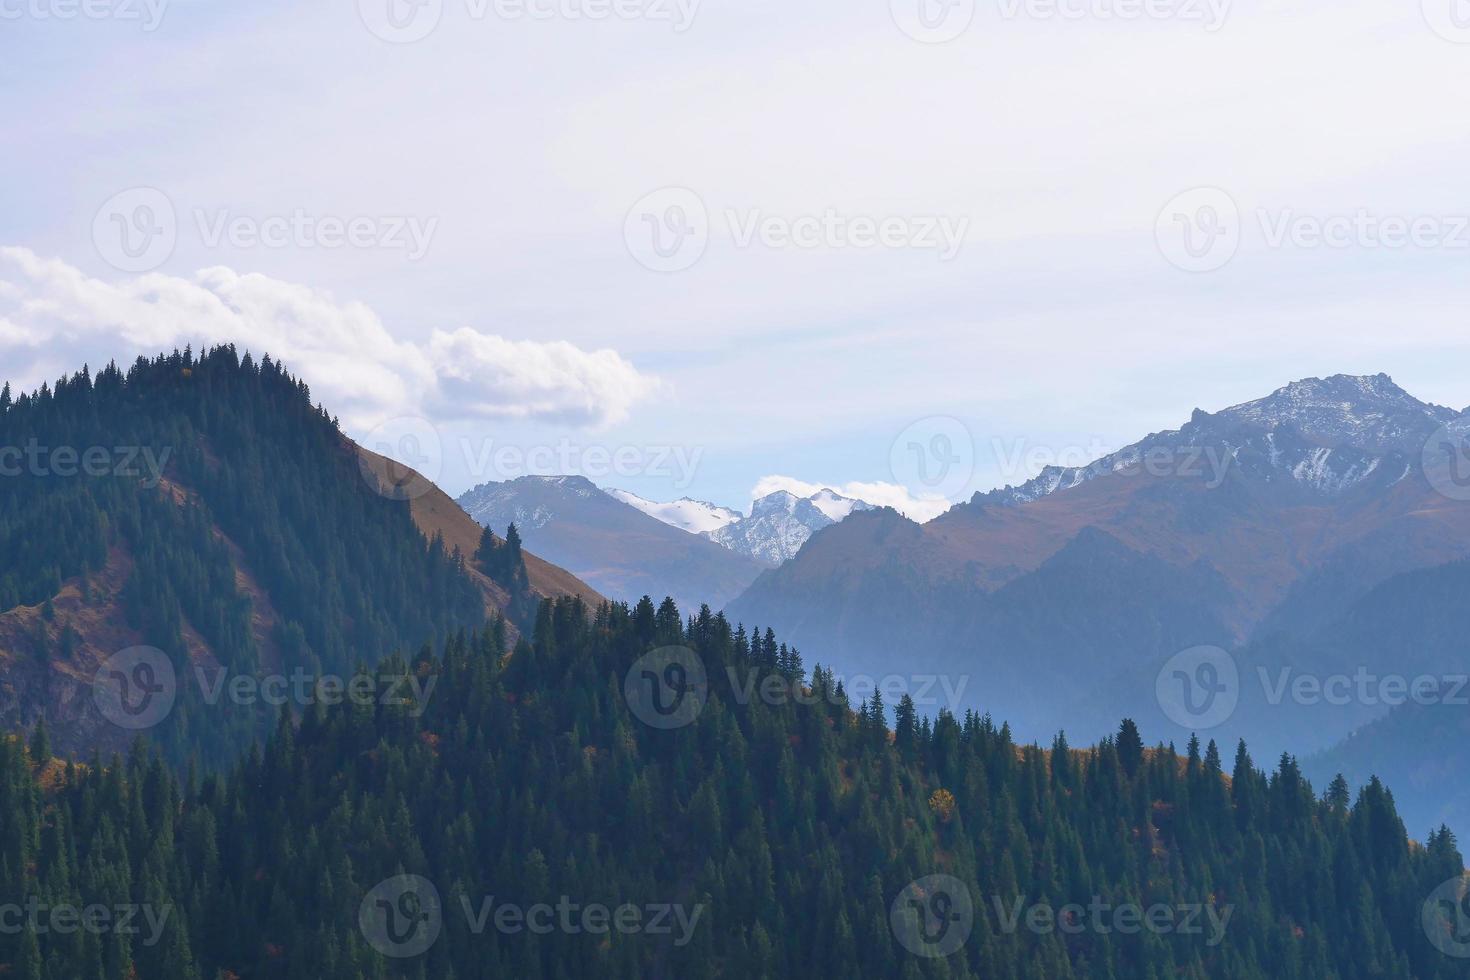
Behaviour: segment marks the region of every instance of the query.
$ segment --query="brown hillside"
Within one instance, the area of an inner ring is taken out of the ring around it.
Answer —
[[[381,480],[399,485],[411,484],[416,494],[410,502],[411,513],[420,530],[429,537],[439,533],[448,548],[458,547],[465,556],[473,555],[479,546],[483,529],[459,505],[436,485],[399,463],[393,461],[393,480],[387,478],[388,459],[352,443],[367,469]],[[571,573],[525,551],[526,565],[531,587],[539,596],[550,598],[578,595],[592,608],[606,601],[597,591]],[[503,610],[508,600],[503,589],[472,568],[471,574],[486,593],[488,606],[493,610]]]

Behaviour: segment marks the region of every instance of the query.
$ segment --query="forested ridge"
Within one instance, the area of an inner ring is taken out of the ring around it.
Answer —
[[[465,558],[421,536],[405,502],[389,499],[370,486],[337,423],[279,363],[222,346],[197,356],[188,350],[136,361],[126,372],[111,364],[94,376],[86,369],[18,397],[0,389],[0,446],[9,449],[0,486],[0,611],[43,604],[48,624],[36,624],[21,650],[44,668],[20,715],[27,726],[53,698],[45,690],[70,666],[84,675],[96,664],[77,655],[83,647],[98,661],[134,641],[162,649],[183,678],[203,655],[233,676],[292,670],[346,675],[399,649],[485,622],[483,599],[460,567]],[[231,765],[251,739],[270,731],[270,717],[200,704],[196,685],[185,684],[166,724],[152,734],[178,766],[191,757],[210,765]],[[50,602],[66,580],[81,579],[83,609],[119,604],[130,636],[89,636],[65,617],[54,619]],[[251,620],[268,604],[275,620],[264,630]],[[118,583],[102,583],[109,561],[123,570]],[[247,571],[260,594],[248,595],[236,575]]]
[[[1318,798],[1288,757],[1272,773],[1259,772],[1242,745],[1226,764],[1214,744],[1147,748],[1131,722],[1095,749],[1019,746],[986,716],[921,718],[906,698],[889,713],[878,696],[852,705],[833,676],[757,630],[749,634],[706,609],[687,621],[672,604],[605,605],[592,614],[576,599],[542,605],[533,632],[507,651],[504,625],[454,636],[384,669],[437,680],[425,702],[313,705],[296,726],[284,713],[274,736],[227,774],[176,778],[141,748],[125,761],[48,768],[45,735],[0,746],[0,890],[53,902],[141,903],[173,911],[157,942],[116,935],[0,934],[0,958],[18,978],[162,978],[778,977],[1191,978],[1465,977],[1468,962],[1439,952],[1420,918],[1427,898],[1464,867],[1452,835],[1436,833],[1423,847],[1409,842],[1388,790],[1374,782],[1353,800],[1339,782]],[[490,898],[496,905],[678,906],[686,928],[666,933],[554,928],[543,935],[471,914]],[[1200,932],[1102,929],[1090,912],[1080,931],[1017,926],[995,911],[1021,903],[1061,910],[1071,905],[1205,910]],[[933,874],[959,881],[974,911],[950,955],[928,957],[896,923]],[[685,690],[700,698],[685,725],[650,724],[632,685],[672,661],[685,665]],[[402,875],[433,883],[435,903],[373,898]],[[379,911],[413,913],[381,937],[368,926]],[[747,697],[746,690],[800,694]]]

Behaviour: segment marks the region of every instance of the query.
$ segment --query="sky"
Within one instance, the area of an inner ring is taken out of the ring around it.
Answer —
[[[659,500],[689,496],[743,509],[757,490],[835,487],[927,519],[977,490],[1022,482],[1047,463],[1075,464],[1305,376],[1387,372],[1419,398],[1465,409],[1470,215],[1463,174],[1470,147],[1470,0],[510,0],[341,0],[231,4],[193,0],[0,0],[0,374],[22,388],[110,359],[224,341],[284,359],[355,438],[416,463],[451,492],[528,473],[573,472]]]

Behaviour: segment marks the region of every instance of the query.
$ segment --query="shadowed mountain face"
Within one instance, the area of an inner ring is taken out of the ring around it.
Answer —
[[[981,494],[924,526],[889,511],[860,514],[816,534],[794,560],[764,575],[728,608],[733,620],[770,625],[799,645],[807,659],[862,673],[884,662],[907,674],[960,673],[970,680],[959,706],[991,710],[1029,737],[1046,738],[1060,727],[1090,739],[1118,711],[1157,715],[1154,685],[1159,666],[1184,648],[1208,643],[1262,658],[1296,657],[1362,612],[1373,589],[1405,574],[1470,557],[1470,510],[1431,453],[1437,434],[1464,421],[1460,413],[1419,402],[1382,375],[1302,380],[1258,401],[1213,413],[1198,411],[1180,430],[1158,433],[1084,468],[1047,470],[1022,486]],[[1338,719],[1345,728],[1314,732],[1319,744],[1326,744],[1366,718]]]
[[[468,492],[459,499],[460,506],[482,525],[503,533],[509,524],[515,523],[527,547],[582,579],[610,598],[635,601],[646,594],[659,600],[672,596],[681,607],[697,610],[702,603],[718,609],[747,587],[766,566],[707,539],[655,518],[605,492],[583,477],[526,477],[501,483],[487,483]]]

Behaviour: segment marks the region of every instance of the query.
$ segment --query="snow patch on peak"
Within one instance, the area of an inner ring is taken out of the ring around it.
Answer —
[[[666,503],[655,502],[625,490],[607,489],[609,495],[665,523],[690,533],[705,535],[742,519],[743,515],[732,509],[686,497]]]
[[[872,505],[862,501],[843,496],[828,488],[825,488],[809,498],[816,507],[826,516],[834,522],[839,522],[843,520],[856,510],[872,509]]]

